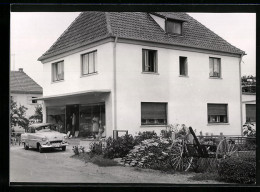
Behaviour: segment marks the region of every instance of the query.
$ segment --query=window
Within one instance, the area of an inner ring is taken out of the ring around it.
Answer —
[[[30,104],[37,104],[37,100],[31,100],[38,97],[34,97],[28,96],[27,99],[27,103]]]
[[[157,51],[155,50],[148,50],[144,49],[142,50],[143,58],[143,72],[155,72],[153,73],[157,72]]]
[[[167,123],[167,103],[158,103],[142,102],[141,105],[141,124],[144,125],[166,125]]]
[[[208,123],[226,123],[228,122],[227,109],[227,104],[208,104]]]
[[[254,104],[246,104],[246,122],[256,122],[256,105]]]
[[[52,64],[52,78],[53,82],[58,81],[64,80],[64,62],[62,61],[55,63]]]
[[[220,59],[218,58],[211,58],[210,56],[209,61],[209,65],[210,71],[209,76],[212,77],[218,77],[218,78],[222,75],[220,74],[221,72],[221,66]]]
[[[82,55],[82,75],[86,75],[89,74],[98,72],[96,70],[97,66],[96,68],[97,56],[97,51],[92,51],[94,52],[90,52],[86,54]]]
[[[187,57],[179,57],[179,63],[180,75],[185,76],[189,75],[188,74],[187,66],[188,68],[187,63]]]
[[[182,22],[171,20],[166,20],[166,32],[169,33],[181,35],[182,33]]]

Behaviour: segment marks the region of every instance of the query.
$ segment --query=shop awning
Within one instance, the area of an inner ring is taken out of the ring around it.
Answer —
[[[65,98],[78,96],[91,95],[97,96],[101,94],[108,93],[112,92],[110,91],[112,90],[87,90],[89,91],[74,92],[63,94],[61,94],[49,96],[34,98],[31,100],[49,100],[61,98]]]

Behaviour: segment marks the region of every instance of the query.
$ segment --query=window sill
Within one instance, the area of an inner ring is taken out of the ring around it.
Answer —
[[[168,125],[163,125],[159,124],[157,125],[141,125],[140,128],[153,127],[166,127]]]
[[[207,126],[211,126],[220,125],[231,125],[228,123],[208,123]]]
[[[189,78],[189,76],[187,75],[179,75],[179,77]]]
[[[142,74],[146,74],[159,75],[159,73],[155,72],[142,72]]]
[[[64,80],[59,80],[57,81],[53,81],[50,83],[54,84],[55,83],[64,82]]]
[[[99,73],[97,72],[93,72],[95,73],[83,74],[82,73],[81,78],[84,77],[86,77],[96,75]]]
[[[209,79],[224,79],[221,77],[209,77]]]

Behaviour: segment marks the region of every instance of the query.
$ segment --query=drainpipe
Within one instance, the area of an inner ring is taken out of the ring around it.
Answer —
[[[243,119],[242,104],[242,88],[241,83],[242,85],[241,76],[241,66],[242,58],[244,55],[244,53],[242,53],[239,61],[239,82],[240,96],[240,111],[241,123],[240,121],[241,125],[241,135],[243,135]]]
[[[117,130],[117,94],[116,79],[116,72],[117,74],[116,67],[116,47],[118,38],[116,35],[113,48],[113,64],[114,72],[113,74],[114,80],[113,84],[114,88],[114,94],[113,92],[114,96],[113,98],[114,100],[113,99],[114,107],[114,130]]]

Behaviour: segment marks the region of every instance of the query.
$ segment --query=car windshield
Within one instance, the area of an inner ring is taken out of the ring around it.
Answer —
[[[54,125],[49,125],[47,126],[43,126],[35,128],[35,132],[46,132],[53,131],[57,131],[56,128],[56,126]]]

